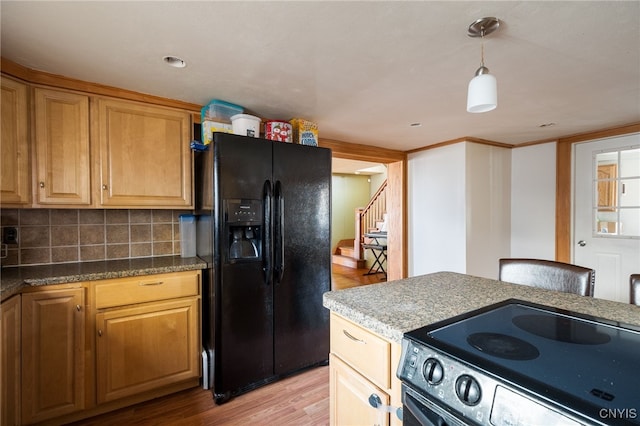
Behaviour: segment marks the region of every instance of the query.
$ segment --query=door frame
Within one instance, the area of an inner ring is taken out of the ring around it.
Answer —
[[[572,263],[572,211],[573,199],[572,192],[573,148],[573,144],[576,143],[640,132],[640,123],[633,123],[625,126],[560,138],[557,142],[556,153],[556,222],[555,255],[558,262]]]
[[[332,157],[346,159],[381,163],[387,165],[387,204],[388,208],[387,215],[388,234],[387,263],[387,279],[390,281],[407,277],[407,264],[406,231],[407,227],[406,212],[406,183],[407,155],[404,151],[393,150],[371,146],[319,138],[319,146],[332,149]]]

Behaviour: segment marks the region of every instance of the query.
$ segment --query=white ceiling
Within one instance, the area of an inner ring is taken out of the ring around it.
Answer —
[[[332,173],[337,174],[348,174],[371,175],[386,173],[386,166],[382,164],[362,161],[339,158],[334,157],[332,160]]]
[[[30,68],[154,95],[201,104],[217,98],[239,104],[261,117],[274,119],[305,118],[318,122],[320,137],[406,151],[462,137],[475,137],[513,145],[640,122],[640,1],[470,1],[379,1],[373,2],[289,1],[283,2],[145,1],[137,2],[105,1],[38,2],[1,0],[1,56]],[[485,64],[498,79],[499,103],[497,110],[482,114],[466,113],[466,87],[479,65],[481,40],[466,36],[467,27],[476,19],[492,15],[502,20],[499,31],[485,38]],[[185,69],[169,68],[161,58],[172,54],[188,61]],[[551,122],[557,125],[540,129],[539,125]],[[410,123],[422,123],[421,127],[410,127]]]

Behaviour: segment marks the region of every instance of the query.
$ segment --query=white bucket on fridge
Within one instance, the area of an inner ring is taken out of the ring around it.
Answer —
[[[233,132],[235,134],[254,137],[258,138],[260,135],[260,127],[261,119],[258,117],[246,114],[236,114],[231,117]]]

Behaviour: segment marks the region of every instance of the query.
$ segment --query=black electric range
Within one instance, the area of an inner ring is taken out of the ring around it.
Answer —
[[[640,328],[518,300],[511,299],[409,332],[404,335],[402,356],[396,375],[403,381],[404,424],[555,425],[640,425]]]

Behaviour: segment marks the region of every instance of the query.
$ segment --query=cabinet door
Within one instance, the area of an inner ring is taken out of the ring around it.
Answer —
[[[196,378],[200,376],[199,298],[188,298],[100,312],[96,315],[97,395],[98,404],[107,402],[192,378]]]
[[[30,186],[31,167],[30,169],[28,134],[28,92],[27,85],[2,76],[1,81],[1,107],[0,180],[0,205],[10,204],[22,205],[31,203]]]
[[[366,425],[389,426],[389,412],[373,408],[369,403],[369,399],[372,395],[376,395],[380,398],[381,404],[389,405],[389,396],[384,392],[363,377],[333,354],[330,354],[330,425]]]
[[[89,103],[89,98],[83,95],[47,89],[35,88],[34,93],[35,119],[34,132],[35,132],[37,203],[45,205],[73,205],[82,206],[91,204],[90,187]]]
[[[1,354],[0,371],[0,378],[1,384],[0,395],[1,399],[0,410],[0,424],[9,426],[20,424],[20,380],[21,360],[20,356],[21,346],[21,332],[20,328],[21,320],[21,315],[20,296],[18,295],[2,303],[0,307],[1,318],[0,339],[0,350]]]
[[[97,137],[99,141],[100,181],[100,201],[103,206],[114,207],[150,207],[159,208],[192,207],[192,157],[189,145],[191,131],[190,126],[190,114],[182,111],[111,99],[97,99]]]
[[[33,423],[84,409],[84,335],[85,328],[84,289],[80,288],[49,290],[22,294],[22,419],[24,423]]]

